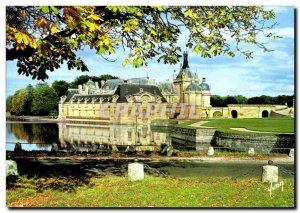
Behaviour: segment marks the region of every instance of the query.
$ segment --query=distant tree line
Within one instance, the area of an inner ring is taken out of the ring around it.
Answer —
[[[100,82],[103,80],[115,79],[119,78],[114,76],[107,74],[99,76],[94,76],[82,75],[76,78],[70,83],[63,80],[58,81],[54,81],[51,86],[47,83],[38,83],[35,87],[30,84],[25,88],[18,90],[11,96],[7,97],[6,102],[6,111],[13,115],[26,115],[49,116],[54,116],[58,115],[58,102],[61,96],[64,95],[69,88],[76,88],[80,85],[84,84],[90,79],[95,82]],[[282,105],[287,104],[290,108],[293,104],[294,95],[289,96],[287,95],[279,95],[275,97],[268,96],[264,95],[256,97],[247,98],[241,95],[231,96],[226,96],[224,97],[216,95],[211,95],[211,105],[214,107],[225,107],[229,104],[273,104]]]
[[[231,96],[226,96],[222,97],[217,95],[212,95],[211,98],[211,103],[212,107],[225,107],[229,104],[262,104],[279,105],[283,105],[287,104],[288,107],[292,107],[293,103],[294,95],[288,96],[290,95],[280,95],[273,97],[264,95],[255,97],[247,98],[241,95]]]
[[[115,79],[119,77],[117,77],[107,74],[99,76],[94,76],[82,75],[76,78],[70,83],[63,80],[54,81],[51,86],[47,83],[38,83],[35,87],[30,84],[25,88],[17,90],[13,95],[7,97],[6,102],[6,112],[8,112],[12,115],[25,115],[48,116],[58,116],[58,102],[61,96],[63,96],[69,88],[76,88],[80,85],[86,83],[90,78],[93,82],[104,80]]]

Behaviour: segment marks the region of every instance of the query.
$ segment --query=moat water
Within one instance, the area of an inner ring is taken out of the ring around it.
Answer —
[[[130,147],[136,151],[160,151],[162,145],[170,144],[170,134],[168,128],[162,127],[159,128],[148,125],[97,125],[67,124],[36,122],[23,122],[7,121],[6,126],[6,151],[13,151],[16,143],[18,142],[22,144],[22,149],[28,151],[50,151],[53,144],[57,144],[60,151],[70,152],[74,151],[81,152],[89,151],[95,145],[99,148],[108,146],[117,148],[119,152],[123,152]],[[145,165],[145,172],[151,175],[163,175],[179,177],[191,176],[202,177],[212,177],[216,176],[238,178],[260,178],[261,172],[262,164],[258,163],[245,164],[239,163],[218,163],[196,162],[158,162],[150,160],[142,163]],[[39,160],[19,159],[17,163],[21,174],[32,175],[39,175],[39,173],[53,175],[63,175],[66,171],[69,173],[75,173],[82,172],[94,176],[116,175],[121,176],[126,175],[127,170],[127,166],[130,160],[119,160],[89,161],[88,159],[84,161],[70,161],[61,159],[51,160]],[[294,177],[294,164],[279,164],[279,172],[281,177]]]
[[[7,121],[6,126],[6,139],[7,143],[6,148],[7,151],[13,151],[16,143],[18,142],[22,144],[22,149],[28,151],[50,151],[53,144],[57,144],[60,151],[71,151],[83,152],[98,149],[105,149],[105,147],[109,146],[121,152],[125,151],[129,148],[135,151],[159,151],[162,145],[169,143],[170,139],[167,128],[155,128],[150,125],[102,125],[54,123],[32,122],[23,122]]]

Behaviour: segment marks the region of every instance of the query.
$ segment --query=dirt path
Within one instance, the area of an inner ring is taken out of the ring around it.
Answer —
[[[201,126],[204,124],[210,121],[200,121],[195,123],[189,125],[189,126],[194,127],[208,128],[212,128],[214,127]]]
[[[285,134],[294,134],[292,133],[288,133],[274,132],[260,131],[251,130],[244,128],[229,128],[232,130],[246,132],[250,132],[265,133],[270,133]]]

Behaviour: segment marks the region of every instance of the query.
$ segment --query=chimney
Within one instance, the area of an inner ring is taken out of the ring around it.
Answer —
[[[101,80],[100,83],[100,87],[102,88],[105,82],[105,80]]]
[[[177,79],[176,78],[176,70],[174,70],[173,77],[172,81],[173,80]]]
[[[99,82],[95,82],[95,85],[96,89],[99,89]]]
[[[82,85],[78,85],[79,94],[83,93],[82,92]]]

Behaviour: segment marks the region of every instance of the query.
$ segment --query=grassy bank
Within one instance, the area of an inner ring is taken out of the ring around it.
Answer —
[[[201,125],[207,127],[215,127],[218,131],[231,133],[244,134],[256,134],[275,135],[279,133],[294,133],[294,118],[246,118],[244,119],[201,119],[208,122]],[[201,120],[190,120],[177,125],[178,126],[189,128],[200,128],[198,127],[194,127],[188,126]],[[268,132],[273,132],[271,133],[257,133],[245,132],[233,130],[230,128],[245,128],[249,130]]]
[[[294,183],[293,179],[284,179],[284,190],[277,189],[272,192],[272,197],[270,197],[268,190],[270,186],[266,183],[261,183],[261,181],[256,179],[209,178],[190,178],[154,177],[146,176],[145,180],[136,182],[128,182],[126,177],[116,177],[94,178],[88,183],[82,185],[68,186],[72,183],[65,183],[61,180],[49,179],[29,179],[23,177],[7,189],[7,206],[10,207],[294,207]],[[49,186],[53,186],[53,188],[42,188],[40,183]],[[73,190],[67,190],[69,186]]]

